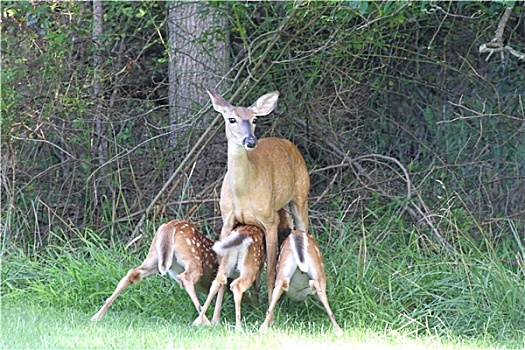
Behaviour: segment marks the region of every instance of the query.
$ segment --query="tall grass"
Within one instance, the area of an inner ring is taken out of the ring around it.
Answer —
[[[2,347],[48,348],[63,347],[94,348],[157,348],[161,347],[192,348],[281,348],[296,342],[308,345],[360,346],[446,348],[524,348],[525,322],[525,277],[521,260],[509,261],[508,257],[520,256],[518,241],[499,242],[497,247],[487,239],[472,238],[464,231],[447,232],[449,239],[454,233],[453,252],[429,244],[423,228],[412,228],[401,220],[394,220],[378,213],[376,223],[345,225],[336,222],[324,230],[317,228],[317,237],[324,255],[328,278],[328,296],[336,317],[346,333],[341,341],[333,337],[330,323],[321,305],[313,297],[301,304],[284,299],[279,302],[271,333],[259,336],[257,329],[264,317],[266,304],[264,296],[262,305],[245,304],[243,311],[246,332],[238,334],[233,331],[234,317],[233,303],[229,294],[225,301],[221,326],[212,329],[191,327],[196,312],[185,291],[169,278],[151,277],[125,291],[112,306],[103,320],[94,325],[88,321],[111,293],[120,279],[130,268],[138,266],[145,256],[150,240],[144,239],[138,251],[126,251],[119,242],[105,242],[92,231],[78,232],[75,239],[65,240],[61,233],[55,233],[54,244],[29,257],[21,248],[11,247],[2,252]]]

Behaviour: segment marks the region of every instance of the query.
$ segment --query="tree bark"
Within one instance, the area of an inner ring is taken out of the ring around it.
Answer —
[[[224,11],[206,1],[174,1],[169,8],[168,23],[170,47],[169,74],[169,86],[170,124],[171,133],[170,145],[174,150],[180,140],[185,140],[187,128],[181,128],[181,126],[189,125],[196,112],[208,101],[208,97],[204,90],[204,86],[215,86],[224,76],[229,65],[229,58],[228,39],[226,27],[227,21]],[[193,125],[198,129],[203,129],[203,122],[198,125]]]
[[[94,116],[95,126],[94,136],[92,139],[93,148],[97,151],[91,152],[97,160],[98,158],[98,166],[103,166],[99,169],[102,173],[101,178],[106,178],[104,175],[105,171],[103,165],[106,160],[106,150],[107,152],[106,142],[104,136],[104,128],[102,120],[102,108],[100,99],[102,98],[102,84],[100,72],[101,70],[102,58],[100,54],[101,50],[101,37],[103,33],[103,4],[101,0],[93,0],[93,30],[92,35],[95,46],[93,58],[93,68],[94,72],[93,79],[93,97],[95,105],[95,112]],[[97,196],[95,194],[95,202]]]

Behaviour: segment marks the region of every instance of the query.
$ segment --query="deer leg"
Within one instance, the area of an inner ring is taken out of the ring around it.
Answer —
[[[194,321],[193,324],[194,326],[198,326],[203,324],[207,325],[211,325],[205,316],[205,314],[212,300],[215,296],[219,290],[220,286],[217,279],[215,279],[212,284],[207,298],[206,301],[202,307],[198,316]]]
[[[226,217],[228,218],[223,218],[223,224],[219,238],[221,240],[222,240],[228,236],[231,232],[237,223],[233,214]]]
[[[103,317],[111,305],[121,292],[123,291],[132,284],[138,283],[143,279],[155,274],[158,272],[157,265],[157,261],[156,256],[151,256],[149,254],[145,261],[138,267],[134,269],[129,270],[127,274],[121,279],[112,295],[106,300],[101,308],[91,319],[92,322],[96,322],[103,318]]]
[[[216,326],[219,322],[221,313],[222,304],[225,290],[225,285],[224,283],[219,289],[215,305],[214,314],[213,313],[212,324]]]
[[[261,267],[256,274],[255,281],[253,282],[253,286],[250,292],[250,298],[254,305],[258,305],[260,301],[259,300],[259,296],[260,280],[262,272],[262,265]]]
[[[274,309],[278,301],[282,295],[284,291],[288,289],[289,279],[279,279],[276,283],[275,287],[271,295],[271,300],[268,311],[267,311],[265,320],[258,330],[261,332],[265,332],[268,328],[270,324],[273,320],[274,314]]]
[[[339,326],[331,309],[326,295],[325,286],[321,286],[325,283],[321,283],[316,280],[310,280],[310,288],[315,291],[316,295],[323,305],[326,311],[333,326],[334,332],[337,337],[343,336],[343,331]]]
[[[189,266],[187,270],[177,276],[177,278],[181,285],[186,291],[193,303],[198,313],[202,312],[202,308],[195,291],[195,285],[200,277],[202,269],[197,268],[193,266]],[[207,318],[205,314],[203,317],[203,321],[205,324],[209,324],[209,320]]]
[[[225,288],[226,283],[227,285],[227,271],[229,263],[230,255],[224,255],[226,256],[219,257],[220,263],[217,274],[216,278],[212,284],[212,286],[210,289],[210,295],[214,284],[217,282],[219,284],[214,288],[218,288],[218,293],[215,305],[212,321],[212,325],[217,325],[219,322],[224,294]],[[206,310],[209,306],[209,302],[206,308]],[[207,298],[211,301],[210,297]],[[217,291],[214,292],[217,294]]]
[[[197,317],[193,323],[193,325],[198,326],[204,323],[209,326],[209,320],[207,324],[205,318],[205,314],[211,303],[211,302],[220,289],[222,289],[227,282],[226,271],[228,264],[229,256],[225,256],[220,259],[221,260],[219,268],[217,275],[215,279],[212,283],[208,296],[204,305],[203,305],[198,317]],[[220,314],[220,306],[218,311]]]
[[[242,286],[240,286],[241,280],[241,278],[238,278],[238,279],[233,282],[232,282],[230,287],[233,293],[235,306],[235,310],[236,330],[238,331],[242,330],[241,317],[241,308],[242,296],[244,291]]]
[[[266,279],[268,294],[269,302],[271,302],[271,296],[270,292],[274,289],[276,274],[277,247],[278,238],[277,235],[277,225],[271,225],[266,228],[266,248],[267,264]]]
[[[236,318],[236,327],[237,331],[242,330],[241,317],[241,304],[243,295],[246,290],[250,288],[257,277],[258,272],[250,271],[246,276],[242,276],[238,278],[232,282],[230,287],[233,293],[234,297]]]

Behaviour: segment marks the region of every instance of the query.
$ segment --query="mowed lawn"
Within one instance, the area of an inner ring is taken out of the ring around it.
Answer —
[[[329,323],[316,324],[306,321],[295,324],[290,320],[279,319],[285,324],[274,325],[267,333],[258,334],[257,324],[247,324],[244,331],[240,332],[235,331],[232,317],[227,321],[216,327],[195,327],[191,325],[191,317],[185,321],[165,319],[157,317],[145,317],[133,310],[120,310],[116,313],[110,310],[105,318],[97,323],[90,322],[90,315],[78,310],[67,308],[60,309],[32,304],[30,300],[24,301],[5,298],[2,303],[2,339],[0,344],[2,349],[241,349],[417,349],[478,349],[503,348],[492,344],[490,339],[476,338],[465,339],[443,338],[431,335],[415,336],[393,331],[384,333],[363,329],[354,329],[341,320],[341,324],[344,329],[344,336],[340,338],[334,336]]]

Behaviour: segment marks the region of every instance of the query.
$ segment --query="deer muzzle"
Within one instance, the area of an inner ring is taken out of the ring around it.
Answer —
[[[249,135],[242,141],[242,145],[248,150],[252,149],[256,147],[258,142],[254,135]]]

